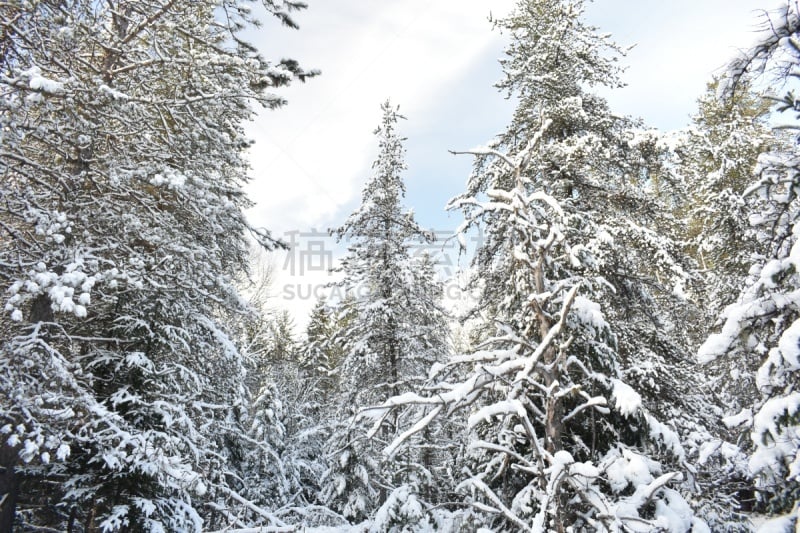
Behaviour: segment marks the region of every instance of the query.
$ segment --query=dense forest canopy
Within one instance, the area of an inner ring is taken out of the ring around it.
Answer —
[[[0,3],[0,284],[4,300],[0,328],[0,531],[134,532],[443,531],[618,532],[793,531],[800,527],[800,229],[800,163],[795,85],[800,60],[800,11],[793,0],[771,14],[755,46],[736,55],[701,95],[690,127],[665,133],[615,112],[601,93],[624,85],[624,48],[584,19],[585,0],[518,0],[512,14],[493,22],[507,41],[497,88],[517,106],[508,124],[482,147],[456,154],[475,162],[463,189],[445,207],[461,221],[454,243],[482,236],[458,280],[475,301],[458,317],[443,306],[443,280],[431,255],[417,253],[433,238],[406,204],[406,118],[391,100],[382,104],[372,171],[365,177],[360,203],[332,234],[346,249],[332,297],[318,300],[300,339],[290,315],[271,306],[269,253],[287,244],[249,223],[244,213],[253,202],[242,189],[251,178],[245,127],[259,109],[284,106],[276,89],[318,75],[292,59],[269,60],[245,37],[264,23],[298,29],[294,16],[307,5],[289,0],[35,0]]]

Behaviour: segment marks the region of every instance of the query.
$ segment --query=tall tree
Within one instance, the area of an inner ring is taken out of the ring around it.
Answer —
[[[704,303],[702,310],[704,317],[692,334],[698,346],[704,342],[726,306],[736,301],[755,258],[769,255],[769,239],[762,228],[750,226],[751,213],[760,211],[765,202],[754,195],[742,195],[752,183],[752,174],[761,153],[780,150],[793,142],[784,135],[776,135],[769,124],[770,103],[752,89],[750,83],[743,81],[734,97],[720,99],[719,90],[727,81],[714,79],[698,103],[698,111],[690,126],[673,145],[677,158],[675,169],[683,177],[687,192],[676,212],[687,220],[687,250],[695,258],[698,268],[697,295]],[[716,432],[724,441],[710,441],[705,448],[726,450],[724,454],[716,454],[699,475],[713,485],[719,502],[728,501],[728,506],[748,510],[754,505],[751,477],[747,464],[748,436],[744,427],[729,427],[719,422]],[[715,364],[704,368],[702,374],[708,377],[708,390],[713,392],[720,411],[730,414],[749,408],[758,396],[756,372],[761,363],[761,356],[753,351],[733,358],[719,358]],[[739,525],[726,524],[727,530],[746,528],[741,519]]]
[[[734,361],[760,359],[760,366],[752,377],[760,394],[738,413],[730,413],[725,423],[749,433],[752,440],[749,467],[756,480],[756,489],[766,510],[777,518],[764,528],[769,531],[795,529],[800,520],[800,418],[800,299],[797,292],[800,287],[800,252],[798,215],[800,211],[800,155],[796,143],[781,149],[771,149],[761,153],[751,182],[742,195],[749,203],[749,220],[766,254],[756,257],[736,301],[727,307],[722,314],[724,322],[719,332],[712,334],[699,350],[700,362],[728,359]],[[727,101],[737,98],[752,79],[775,67],[782,83],[797,78],[797,66],[800,62],[800,15],[796,2],[787,2],[783,10],[769,17],[761,40],[731,63],[729,73],[720,92]],[[791,91],[782,96],[772,95],[785,131],[798,132],[795,94]]]
[[[678,244],[656,231],[670,220],[651,192],[660,177],[649,154],[654,144],[635,122],[614,115],[604,100],[588,91],[591,86],[619,86],[618,46],[582,21],[583,0],[521,0],[513,14],[497,24],[511,39],[502,63],[505,76],[498,86],[519,100],[508,129],[485,148],[473,151],[478,159],[465,193],[451,201],[450,208],[465,211],[462,232],[478,225],[486,237],[473,262],[473,286],[480,292],[478,310],[490,327],[475,352],[459,356],[439,372],[440,384],[429,394],[409,395],[386,402],[387,409],[402,404],[428,405],[430,410],[386,450],[393,455],[407,436],[423,429],[436,415],[466,409],[473,434],[463,487],[466,502],[485,514],[483,526],[506,531],[610,531],[666,529],[671,531],[706,530],[679,491],[691,489],[691,468],[686,465],[690,452],[680,435],[703,427],[685,414],[704,405],[697,388],[676,316],[661,309],[677,308],[690,281],[688,263]]]
[[[366,405],[408,389],[409,381],[424,375],[426,367],[444,354],[443,321],[435,319],[440,315],[437,299],[442,293],[430,271],[431,265],[410,256],[412,242],[431,243],[431,235],[417,224],[411,211],[405,211],[401,203],[406,191],[401,174],[405,169],[403,141],[397,130],[397,122],[404,117],[387,101],[382,107],[383,115],[381,126],[375,131],[379,145],[379,154],[373,166],[374,174],[363,189],[361,205],[334,234],[340,239],[348,242],[348,253],[342,261],[343,280],[341,284],[344,292],[356,295],[351,302],[353,318],[348,327],[349,349],[343,364],[344,389],[355,392],[354,398],[359,405]]]
[[[250,227],[242,212],[250,203],[240,188],[247,179],[243,122],[253,117],[252,104],[273,108],[284,102],[269,90],[309,75],[292,60],[270,63],[242,38],[241,31],[257,23],[250,0],[204,0],[10,2],[0,9],[0,86],[0,136],[0,282],[8,292],[0,328],[3,332],[0,385],[4,504],[1,521],[7,525],[14,519],[16,494],[18,523],[68,530],[88,530],[197,531],[220,524],[269,523],[269,514],[235,494],[227,438],[240,430],[240,408],[244,397],[241,354],[223,326],[227,318],[245,311],[231,280],[246,261],[248,234],[270,249],[276,245],[267,232]],[[293,27],[291,12],[304,5],[287,0],[264,0],[266,11]]]
[[[409,391],[422,380],[428,367],[445,356],[447,349],[446,323],[439,305],[441,290],[430,263],[413,258],[409,252],[412,241],[430,242],[430,235],[418,225],[410,211],[405,211],[401,204],[405,191],[402,174],[405,168],[403,141],[396,128],[402,117],[389,102],[382,105],[383,119],[377,131],[379,154],[373,166],[373,175],[364,188],[360,206],[335,233],[339,239],[346,239],[350,248],[342,263],[343,279],[341,283],[344,292],[355,295],[349,302],[351,318],[344,336],[348,340],[339,375],[344,405],[356,409],[382,402],[388,397]],[[350,431],[337,431],[332,440],[333,458],[327,495],[330,501],[344,499],[339,508],[353,517],[369,515],[382,491],[408,479],[408,473],[390,469],[380,473],[376,469],[379,456],[371,442],[364,442],[364,432],[352,427]],[[384,420],[375,437],[386,440],[396,432],[396,420]],[[348,488],[344,481],[358,483],[360,489]],[[343,469],[357,468],[362,473],[347,472]],[[377,479],[367,480],[368,469]]]
[[[707,309],[715,316],[728,304],[733,301],[747,273],[754,254],[762,254],[766,251],[748,223],[749,207],[742,194],[750,184],[752,171],[756,165],[759,154],[769,151],[780,142],[768,124],[770,104],[743,83],[735,98],[719,99],[720,80],[716,80],[709,84],[707,91],[698,101],[698,111],[691,126],[677,148],[680,170],[690,191],[683,210],[688,218],[689,247],[706,278],[708,304]]]

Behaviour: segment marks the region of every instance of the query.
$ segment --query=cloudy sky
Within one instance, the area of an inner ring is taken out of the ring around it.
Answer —
[[[323,269],[338,252],[324,232],[340,224],[357,204],[377,148],[372,133],[380,119],[380,104],[389,98],[408,119],[400,127],[407,140],[407,205],[413,207],[421,224],[444,234],[458,227],[459,215],[444,213],[444,204],[462,190],[471,165],[468,157],[449,155],[447,149],[465,149],[484,144],[507,123],[513,107],[492,85],[501,77],[497,59],[502,56],[503,36],[493,30],[488,17],[502,17],[512,8],[512,0],[382,0],[378,3],[353,0],[308,0],[309,9],[296,17],[302,28],[297,32],[267,24],[254,38],[267,57],[293,57],[307,68],[320,68],[322,76],[283,91],[290,104],[280,110],[263,112],[248,131],[256,143],[251,155],[253,181],[248,191],[257,204],[249,213],[254,224],[271,229],[276,236],[297,242],[298,247],[288,254],[275,254],[275,306],[291,309],[299,323],[313,302],[307,295],[327,278]],[[764,7],[772,7],[776,0],[597,0],[588,6],[585,18],[624,45],[636,45],[627,56],[627,88],[606,95],[617,112],[641,117],[656,128],[669,129],[685,126],[707,81],[740,49],[751,44]]]

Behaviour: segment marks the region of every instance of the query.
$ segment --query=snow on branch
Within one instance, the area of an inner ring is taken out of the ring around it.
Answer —
[[[461,484],[459,488],[463,487],[465,485],[472,486],[487,497],[499,510],[504,516],[519,527],[521,531],[525,531],[533,533],[535,530],[532,528],[524,521],[518,517],[507,507],[503,503],[499,497],[479,478],[474,477]]]
[[[404,442],[408,440],[411,436],[424,430],[436,417],[442,411],[443,405],[438,405],[425,416],[414,424],[411,428],[402,433],[388,446],[384,449],[383,454],[387,459],[391,459],[397,452]]]

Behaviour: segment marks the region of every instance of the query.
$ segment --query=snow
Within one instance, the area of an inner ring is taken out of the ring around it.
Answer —
[[[564,450],[558,450],[553,456],[553,464],[554,466],[558,465],[563,466],[569,465],[575,462],[573,457],[568,451]]]
[[[698,451],[698,456],[696,462],[697,465],[705,465],[710,458],[716,456],[721,457],[731,462],[736,460],[742,455],[742,450],[736,445],[716,439],[702,442]]]
[[[615,400],[615,407],[623,416],[627,417],[636,413],[642,407],[642,398],[633,388],[618,379],[612,379],[613,392],[613,396]]]
[[[29,78],[28,86],[33,90],[51,94],[62,94],[64,91],[64,84],[60,82],[49,79],[43,76],[39,67],[35,66],[20,73],[23,78]]]
[[[598,242],[609,245],[614,245],[614,238],[607,230],[603,229],[597,233],[597,238]]]
[[[726,352],[732,343],[732,338],[719,334],[711,334],[698,351],[697,357],[699,364],[704,364],[711,363]]]
[[[605,319],[599,304],[590,300],[583,296],[579,295],[575,297],[571,310],[581,323],[589,327],[595,335],[608,328],[608,324]]]
[[[165,186],[170,189],[179,189],[183,187],[187,180],[186,176],[176,170],[167,168],[161,173],[156,174],[150,179],[150,183],[155,186]]]
[[[781,396],[769,399],[761,408],[755,416],[753,420],[753,433],[760,436],[770,434],[774,440],[779,434],[780,430],[778,426],[778,421],[784,417],[796,417],[800,408],[800,393],[796,392],[785,396]]]
[[[602,463],[609,463],[603,470],[607,477],[608,482],[612,490],[616,493],[622,492],[630,485],[637,487],[648,484],[653,481],[653,476],[651,472],[651,463],[644,457],[628,449],[624,448],[622,450],[612,449],[604,459]]]
[[[525,416],[525,408],[519,400],[507,400],[494,403],[481,408],[475,413],[469,416],[468,421],[468,427],[473,428],[480,423],[485,422],[491,422],[492,417],[510,414],[520,414],[520,416]]]
[[[729,428],[734,428],[746,424],[752,423],[753,417],[752,411],[749,407],[741,410],[738,414],[725,417],[721,418],[724,425]]]
[[[103,84],[98,87],[98,91],[103,94],[107,95],[111,98],[117,100],[126,100],[130,98],[127,94],[123,93],[120,91],[110,87],[104,84]]]
[[[772,519],[766,521],[757,528],[757,533],[796,533],[795,524],[797,517],[789,515],[791,516],[785,516]]]
[[[746,310],[736,304],[732,304],[725,310],[724,315],[728,317],[719,333],[711,334],[698,350],[697,359],[700,364],[707,364],[712,362],[726,353],[735,342],[740,332],[739,325]]]
[[[20,456],[25,463],[30,463],[38,453],[39,447],[36,443],[28,439],[26,439],[23,444],[22,449],[18,452]]]
[[[59,461],[64,461],[70,456],[71,452],[70,447],[66,444],[60,444],[56,452],[56,456]]]
[[[436,362],[431,365],[428,374],[428,379],[433,380],[440,372],[447,367],[442,363]]]
[[[778,344],[781,354],[782,359],[786,363],[787,371],[800,370],[800,319],[794,321],[790,327],[786,329],[781,336]]]
[[[712,533],[712,531],[706,522],[702,520],[697,517],[693,517],[691,525],[691,533]]]
[[[361,523],[359,524],[344,524],[336,526],[327,526],[305,527],[301,530],[305,533],[364,533],[368,531],[369,525],[368,523]],[[262,533],[261,528],[254,528],[250,533]],[[238,530],[230,530],[226,528],[225,532],[238,533]]]
[[[753,418],[752,438],[757,447],[749,459],[749,469],[755,474],[766,472],[783,472],[783,465],[788,464],[789,468],[787,479],[800,479],[800,426],[794,425],[786,425],[786,420],[796,419],[800,411],[800,393],[795,392],[788,395],[775,397],[767,400]]]
[[[662,489],[663,496],[656,501],[656,524],[671,533],[684,533],[690,530],[695,533],[704,529],[691,529],[694,522],[704,525],[707,532],[709,528],[700,520],[694,518],[692,509],[679,493],[671,489]]]
[[[599,468],[589,462],[585,462],[583,463],[575,463],[570,466],[569,470],[570,474],[587,478],[595,478],[599,477],[601,473]]]
[[[673,288],[673,294],[679,298],[679,299],[685,301],[689,299],[685,291],[685,280],[678,280],[675,284]]]
[[[686,454],[678,434],[672,429],[648,414],[646,417],[647,422],[650,428],[650,436],[661,441],[675,456],[682,460],[684,459]]]

